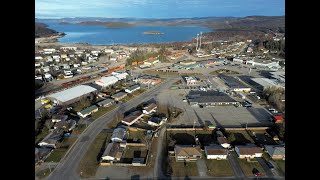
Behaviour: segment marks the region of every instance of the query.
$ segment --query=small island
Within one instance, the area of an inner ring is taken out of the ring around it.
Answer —
[[[154,35],[165,34],[163,32],[157,31],[146,31],[144,32],[143,33],[143,34]]]

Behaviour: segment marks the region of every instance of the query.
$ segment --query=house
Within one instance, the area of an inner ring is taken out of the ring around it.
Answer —
[[[265,150],[269,155],[272,159],[281,159],[285,160],[285,149],[284,145],[265,145],[264,148],[265,146]]]
[[[137,85],[134,85],[126,89],[125,88],[125,92],[130,93],[132,93],[137,90],[140,89],[140,85],[136,84]]]
[[[124,92],[120,92],[118,93],[117,93],[111,96],[114,100],[118,101],[126,97],[127,95],[128,94]]]
[[[106,98],[106,99],[97,103],[98,106],[101,107],[107,107],[111,106],[114,102],[114,100],[109,98]]]
[[[229,148],[230,146],[230,144],[228,142],[226,137],[217,137],[217,140],[220,145],[225,148]]]
[[[283,123],[284,119],[282,116],[272,116],[272,120],[276,123]]]
[[[89,107],[84,109],[79,112],[77,112],[78,115],[83,118],[87,117],[87,116],[92,114],[93,113],[98,111],[98,107],[95,105],[93,105]]]
[[[123,151],[121,147],[120,148],[120,143],[115,142],[109,143],[107,142],[108,144],[102,156],[101,155],[101,160],[104,161],[120,161],[121,157],[123,153]]]
[[[124,118],[121,122],[129,126],[136,122],[137,121],[145,115],[140,111],[135,111],[133,112]]]
[[[60,121],[55,123],[54,128],[54,129],[61,128],[66,129],[66,130],[70,131],[75,128],[76,124],[76,121],[74,120],[67,120],[69,121],[63,120],[65,121]]]
[[[118,79],[116,77],[112,76],[108,76],[106,77],[102,77],[102,78],[95,81],[96,84],[100,86],[105,87],[110,86],[118,82]]]
[[[112,142],[122,142],[123,140],[127,134],[127,132],[125,128],[119,127],[115,129],[114,129],[111,139]]]
[[[235,150],[238,155],[240,159],[247,158],[249,158],[262,157],[263,152],[261,148],[256,146],[257,145],[252,144],[249,144],[245,145],[239,145],[235,146]]]
[[[175,145],[174,149],[176,161],[178,162],[191,161],[195,161],[202,158],[202,154],[201,151],[200,146],[188,145]]]
[[[57,122],[64,121],[68,119],[68,115],[52,115],[51,121],[53,122]]]
[[[227,154],[228,154],[227,150],[222,147],[218,145],[213,145],[211,146],[204,146],[205,150],[205,152],[207,159],[227,159]]]
[[[152,103],[150,104],[145,107],[144,108],[142,111],[144,114],[150,114],[154,112],[156,112],[157,106],[155,103]]]
[[[49,156],[53,149],[51,148],[35,148],[35,163],[36,165],[42,162]]]
[[[58,128],[54,130],[50,133],[39,143],[37,144],[41,147],[56,148],[56,145],[58,141],[62,138],[63,132],[64,130],[62,128]]]
[[[152,126],[159,126],[163,124],[167,119],[167,118],[152,117],[148,120],[148,124]]]

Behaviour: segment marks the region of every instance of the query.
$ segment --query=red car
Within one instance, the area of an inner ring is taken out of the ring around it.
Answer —
[[[259,171],[258,169],[254,168],[253,167],[252,173],[257,177],[263,176]]]

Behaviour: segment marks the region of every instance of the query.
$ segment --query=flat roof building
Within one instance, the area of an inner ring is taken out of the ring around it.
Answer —
[[[235,77],[223,75],[221,75],[223,74],[219,75],[219,78],[223,80],[230,88],[233,91],[246,91],[248,92],[252,90],[250,89],[252,88],[248,87],[242,83],[237,79]]]
[[[197,105],[208,106],[212,106],[229,105],[238,104],[238,102],[226,94],[225,93],[212,90],[208,90],[210,91],[190,91],[188,95],[188,100],[190,105]]]
[[[80,100],[81,97],[83,97],[87,96],[92,93],[96,93],[98,91],[97,89],[87,85],[80,85],[69,89],[52,94],[46,97],[53,99],[57,103],[61,105],[66,105],[71,104]]]

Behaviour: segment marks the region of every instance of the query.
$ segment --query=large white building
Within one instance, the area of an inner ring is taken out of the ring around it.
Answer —
[[[125,79],[128,75],[128,73],[114,72],[110,73],[119,80]]]
[[[79,101],[81,97],[83,97],[89,95],[90,93],[94,93],[97,92],[97,89],[87,85],[80,85],[63,91],[52,94],[46,97],[50,98],[48,99],[53,99],[56,103],[65,105],[73,103]]]
[[[118,83],[118,79],[116,77],[112,76],[108,76],[106,77],[102,77],[102,78],[95,81],[96,84],[100,86],[105,87],[115,84],[117,81]]]

